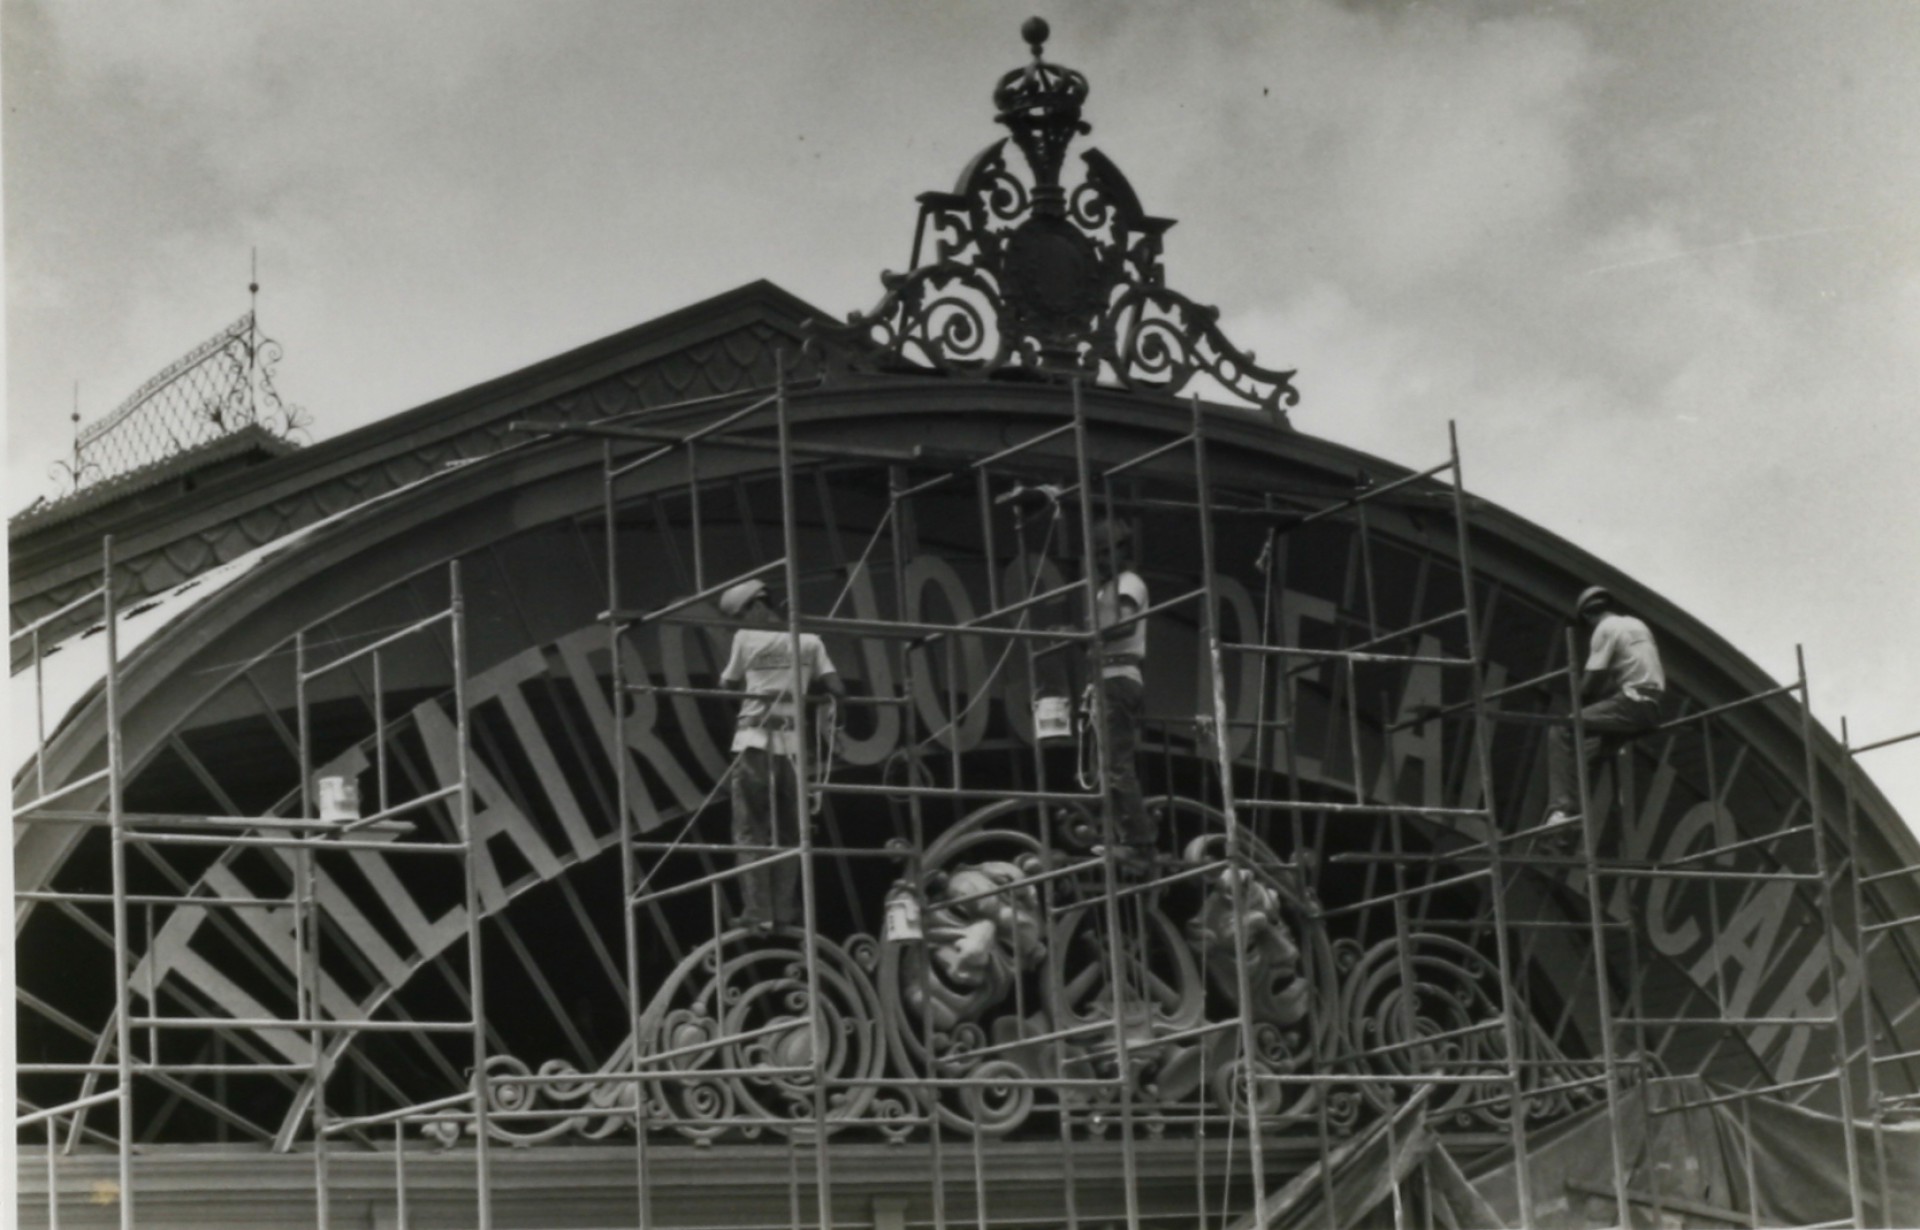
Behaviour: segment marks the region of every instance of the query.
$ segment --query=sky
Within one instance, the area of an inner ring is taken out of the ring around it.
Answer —
[[[1298,428],[1414,466],[1444,458],[1447,420],[1458,421],[1469,488],[1589,550],[1674,600],[1780,679],[1805,643],[1817,717],[1860,742],[1920,729],[1920,3],[1755,0],[1158,4],[1046,0],[1051,58],[1088,74],[1090,139],[1129,174],[1148,211],[1182,220],[1166,239],[1169,284],[1221,309],[1224,328],[1268,365],[1299,368]],[[259,252],[261,322],[286,346],[278,381],[324,439],[764,276],[835,315],[872,305],[881,271],[907,262],[917,193],[949,186],[968,158],[993,139],[991,84],[1026,57],[1017,29],[1038,3],[339,0],[310,4],[218,0],[0,0],[6,295],[7,509],[55,489],[47,469],[69,446],[75,381],[88,422],[246,308],[250,252]],[[1863,762],[1911,822],[1920,820],[1920,740]]]

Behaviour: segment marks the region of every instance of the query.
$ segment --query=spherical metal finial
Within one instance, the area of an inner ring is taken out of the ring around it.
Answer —
[[[1036,59],[1041,56],[1043,47],[1050,35],[1050,24],[1043,18],[1035,15],[1024,22],[1021,29],[1022,38],[1029,44]]]

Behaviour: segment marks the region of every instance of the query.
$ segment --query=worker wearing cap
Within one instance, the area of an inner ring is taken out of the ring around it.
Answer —
[[[1093,526],[1094,570],[1098,580],[1093,625],[1099,636],[1093,655],[1102,691],[1105,725],[1106,786],[1111,795],[1119,827],[1118,839],[1132,856],[1145,856],[1156,843],[1156,825],[1145,806],[1136,763],[1140,726],[1144,710],[1144,666],[1147,642],[1147,620],[1135,618],[1149,606],[1147,584],[1129,565],[1130,528],[1119,521],[1101,520]]]
[[[1629,739],[1659,725],[1666,676],[1654,637],[1644,621],[1623,612],[1609,590],[1593,585],[1581,593],[1575,605],[1575,616],[1592,631],[1582,685],[1581,723],[1586,737],[1584,752],[1589,767],[1613,753]],[[1552,728],[1548,745],[1548,825],[1556,826],[1577,821],[1579,809],[1573,759],[1573,729],[1571,723]]]
[[[797,687],[793,662],[793,638],[765,583],[755,578],[728,588],[719,599],[720,612],[748,624],[735,632],[729,658],[719,678],[723,686],[745,688],[731,749],[737,755],[731,776],[732,840],[738,846],[797,846],[802,822],[795,697],[817,690],[842,699],[847,691],[817,634],[801,633]],[[742,872],[743,925],[761,932],[799,922],[799,863],[790,859]],[[738,854],[741,863],[767,859],[765,850]]]

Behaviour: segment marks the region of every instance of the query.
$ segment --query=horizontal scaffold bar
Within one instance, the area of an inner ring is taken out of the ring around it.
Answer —
[[[1703,721],[1743,707],[1780,696],[1796,692],[1800,689],[1800,684],[1796,683],[1781,686],[1755,693],[1737,700],[1684,715],[1662,723],[1653,728],[1653,733],[1663,732]]]
[[[135,1075],[160,1074],[175,1076],[188,1075],[257,1075],[302,1074],[314,1072],[316,1065],[310,1063],[159,1063],[137,1060],[129,1065],[129,1070]],[[120,1070],[116,1063],[50,1063],[20,1063],[15,1070],[28,1074],[111,1074]]]
[[[1920,915],[1912,915],[1885,922],[1867,925],[1860,928],[1864,934],[1872,934],[1901,927],[1920,924]]]
[[[746,862],[702,876],[690,881],[660,889],[637,893],[630,899],[630,904],[637,906],[698,890],[776,864],[798,859],[805,851],[797,847],[782,850],[778,853]]]
[[[1920,729],[1904,734],[1895,736],[1849,749],[1851,754],[1858,755],[1920,738]]]
[[[1790,827],[1779,831],[1701,851],[1672,860],[1668,865],[1679,866],[1725,855],[1743,849],[1766,844],[1789,837],[1813,831],[1814,825],[1809,824]]]
[[[26,637],[68,614],[82,605],[101,599],[105,593],[104,587],[96,587],[15,631],[10,634],[10,643]]]
[[[144,833],[129,830],[125,835],[127,840],[149,845],[220,846],[267,848],[303,848],[332,851],[369,851],[387,854],[406,853],[449,855],[465,855],[467,848],[463,843],[437,843],[336,839],[329,836],[296,837],[162,833]]]
[[[1832,1016],[1802,1016],[1718,1017],[1714,1018],[1692,1017],[1637,1017],[1621,1016],[1615,1018],[1615,1024],[1662,1028],[1673,1028],[1701,1026],[1742,1028],[1779,1027],[1814,1028],[1827,1028],[1837,1024],[1839,1018]]]
[[[314,833],[318,836],[345,831],[343,822],[338,820],[268,816],[218,815],[139,812],[121,812],[121,821],[130,828],[174,827],[181,828],[258,830]],[[33,818],[37,822],[101,826],[112,826],[112,813],[87,810],[51,810]],[[405,834],[413,831],[413,824],[381,821],[376,827],[360,821],[372,831]]]
[[[1504,1021],[1495,1019],[1484,1021],[1426,1035],[1414,1039],[1333,1055],[1319,1061],[1331,1066],[1355,1062],[1401,1051],[1431,1045],[1504,1027]],[[1507,1060],[1491,1060],[1487,1062],[1505,1065]]]
[[[180,895],[129,894],[124,899],[128,905],[146,906],[232,908],[261,908],[269,910],[286,909],[290,903],[287,898],[239,898]],[[112,893],[66,892],[54,890],[15,890],[15,899],[23,901],[46,902],[66,901],[75,904],[106,905],[117,900]]]
[[[54,800],[109,778],[112,771],[110,767],[95,771],[46,794],[16,807],[14,813],[17,820],[35,822],[40,818],[33,814],[41,810]]]
[[[1370,486],[1335,504],[1315,511],[1303,517],[1299,523],[1291,528],[1296,529],[1339,514],[1362,504],[1375,501],[1386,495],[1452,469],[1455,463],[1450,459],[1423,470],[1378,486]]]
[[[775,854],[796,850],[795,846],[740,844],[732,843],[661,842],[631,842],[631,848],[640,852],[671,853]],[[917,857],[919,852],[907,848],[824,846],[818,844],[808,847],[813,854],[825,856],[898,860]]]
[[[331,660],[321,666],[301,672],[298,677],[301,682],[305,682],[343,667],[395,643],[453,618],[454,610],[449,608],[423,618],[363,647]]]
[[[609,466],[606,471],[607,480],[613,481],[674,453],[679,448],[688,448],[690,460],[695,447],[704,439],[741,421],[778,402],[778,394],[764,397],[688,433],[674,443],[663,445],[651,453],[623,464]]]
[[[829,616],[811,616],[803,614],[798,618],[803,629],[818,632],[835,632],[916,640],[947,635],[994,637],[1052,642],[1086,643],[1094,639],[1095,633],[1081,630],[1046,630],[1014,627],[970,626]]]
[[[812,459],[865,461],[896,464],[925,462],[929,455],[917,446],[910,449],[885,449],[847,444],[796,441],[788,446],[789,455]],[[664,446],[676,446],[684,443],[684,437],[669,430],[595,425],[542,425],[528,424],[529,428],[550,426],[551,430],[543,434],[572,435],[621,440]],[[733,435],[713,435],[697,441],[699,447],[758,452],[781,452],[779,439]]]
[[[1237,809],[1311,812],[1320,811],[1338,814],[1375,815],[1440,816],[1485,818],[1490,814],[1485,808],[1456,808],[1393,804],[1344,803],[1273,799],[1245,799],[1234,802]]]
[[[1164,455],[1189,446],[1197,440],[1197,433],[1189,432],[1115,464],[1102,472],[1101,477],[1109,479],[1150,462]]]
[[[233,1029],[344,1032],[406,1032],[413,1031],[439,1033],[471,1032],[477,1024],[473,1021],[359,1020],[284,1018],[172,1017],[131,1017],[130,1026],[144,1029]]]
[[[1647,1112],[1656,1115],[1666,1115],[1735,1102],[1754,1097],[1767,1096],[1835,1081],[1837,1074],[1830,1072],[1819,1075],[1776,1084],[1745,1089],[1713,1097],[1685,1100],[1664,1106],[1649,1107]],[[1700,1074],[1680,1074],[1676,1075],[1655,1075],[1650,1078],[1653,1082],[1675,1083],[1686,1082],[1691,1083],[1700,1079]]]
[[[739,401],[744,398],[757,398],[762,405],[782,392],[790,396],[819,388],[827,382],[823,376],[789,377],[780,385],[760,385],[662,403],[640,406],[595,420],[590,425],[611,426],[632,418],[656,418],[671,414]],[[559,422],[549,423],[527,420],[515,420],[509,424],[509,429],[534,434],[566,434],[582,424]]]
[[[94,1094],[52,1107],[37,1110],[14,1119],[16,1129],[59,1117],[106,1102],[116,1100],[122,1095],[118,1089]]]
[[[1102,867],[1106,861],[1102,856],[1075,861],[1043,871],[1029,874],[1009,883],[957,897],[943,897],[938,903],[941,908],[950,908],[982,899],[1020,891],[1034,885]]]
[[[786,564],[786,557],[782,556],[694,592],[653,610],[615,609],[602,612],[599,618],[620,623],[644,623],[660,619],[723,593],[738,584],[784,568]],[[739,621],[727,621],[732,625],[743,626]]]
[[[1476,1075],[1441,1071],[1387,1075],[1352,1073],[1249,1073],[1247,1078],[1264,1083],[1316,1085],[1405,1085],[1428,1084],[1465,1085],[1476,1084],[1511,1085],[1512,1077],[1504,1075]]]
[[[1115,890],[1111,895],[1116,900],[1158,890],[1168,885],[1207,875],[1219,871],[1232,865],[1232,860],[1219,860],[1173,872]],[[1083,901],[1052,907],[1050,915],[1059,916],[1086,909],[1093,902]],[[1031,880],[1022,880],[1008,887],[1017,887]]]
[[[953,787],[861,784],[857,783],[829,782],[816,785],[809,788],[823,794],[893,797],[919,797],[960,799],[975,798],[1024,801],[1098,804],[1102,798],[1101,794],[1058,791],[995,789],[983,787]]]
[[[624,684],[626,692],[711,699],[734,700],[757,699],[777,701],[789,698],[786,691],[760,691],[752,692],[736,689],[645,684]],[[850,695],[836,699],[838,704],[852,706],[874,706],[905,705],[911,703],[909,698],[889,696],[862,696]],[[810,698],[816,705],[824,705],[825,698]]]
[[[1520,681],[1482,692],[1480,702],[1484,704],[1512,695],[1533,690],[1566,677],[1565,669],[1554,669]],[[1407,718],[1388,727],[1387,734],[1419,726],[1431,721],[1475,709],[1475,701],[1469,700],[1445,706],[1419,710]],[[1488,714],[1490,718],[1505,720],[1537,720],[1562,723],[1572,720],[1568,715],[1522,714],[1502,711]]]
[[[1076,426],[1075,422],[1067,422],[975,460],[970,463],[973,468],[983,468],[1045,442],[1073,432]]]
[[[1629,1188],[1624,1192],[1628,1200],[1639,1205],[1693,1215],[1716,1224],[1722,1223],[1735,1226],[1754,1226],[1758,1224],[1751,1213],[1742,1212],[1667,1192],[1652,1192]],[[1618,1201],[1618,1192],[1612,1187],[1568,1179],[1565,1184],[1567,1188],[1580,1194],[1610,1201]],[[1851,1218],[1836,1224],[1851,1225]]]
[[[1287,657],[1301,657],[1325,660],[1345,660],[1357,662],[1419,665],[1431,665],[1445,667],[1471,667],[1476,665],[1474,659],[1381,653],[1351,649],[1318,649],[1301,647],[1242,643],[1225,643],[1220,648],[1227,650]]]
[[[1377,905],[1415,898],[1430,893],[1446,890],[1480,879],[1490,877],[1491,867],[1482,867],[1440,880],[1323,910],[1320,917],[1327,918],[1366,911]]]
[[[370,1115],[327,1121],[321,1129],[322,1134],[329,1134],[409,1119],[417,1115],[429,1113],[471,1101],[474,1095],[471,1090],[412,1106]]]

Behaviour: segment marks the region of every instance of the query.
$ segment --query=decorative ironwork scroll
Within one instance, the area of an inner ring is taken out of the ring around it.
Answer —
[[[1502,1125],[1514,1108],[1508,1088],[1483,1082],[1508,1066],[1494,963],[1472,943],[1426,930],[1368,941],[1331,937],[1311,888],[1312,868],[1284,861],[1243,834],[1242,856],[1226,858],[1225,816],[1199,801],[1156,799],[1168,828],[1186,837],[1181,858],[1192,875],[1122,897],[1113,931],[1093,814],[1015,800],[984,806],[950,827],[925,850],[923,896],[902,882],[868,916],[908,899],[898,930],[817,939],[818,992],[809,988],[800,931],[763,936],[732,928],[698,943],[649,996],[638,1039],[640,1066],[671,1078],[644,1082],[648,1129],[697,1140],[812,1137],[822,1114],[829,1132],[859,1130],[902,1140],[932,1120],[959,1134],[1003,1137],[1070,1111],[1077,1133],[1099,1135],[1117,1118],[1124,1086],[1137,1124],[1152,1135],[1206,1120],[1245,1119],[1250,1102],[1269,1131],[1320,1122],[1343,1134],[1399,1104],[1413,1087],[1433,1087],[1427,1116],[1479,1131]],[[497,1110],[548,1109],[554,1117],[495,1122],[496,1135],[522,1144],[563,1135],[602,1139],[636,1122],[633,1038],[592,1072],[545,1085],[490,1085]],[[1564,1057],[1536,1021],[1520,1023],[1527,1118],[1550,1119],[1592,1100],[1591,1062]],[[495,1056],[489,1071],[524,1075],[529,1064]],[[575,1068],[549,1059],[538,1074],[570,1078]],[[829,1078],[823,1107],[814,1106],[814,1070]],[[456,1129],[434,1124],[427,1134],[451,1143]]]
[[[128,474],[252,426],[289,441],[311,422],[303,409],[283,401],[276,387],[274,370],[283,353],[280,344],[260,331],[254,311],[249,311],[145,382],[113,412],[78,433],[72,462],[56,462],[54,476],[72,484],[71,492]]]
[[[1097,149],[1084,152],[1080,182],[1063,186],[1061,174],[1069,142],[1091,128],[1080,116],[1088,88],[1084,75],[1040,58],[1049,27],[1035,17],[1022,30],[1034,53],[1031,64],[1005,74],[994,91],[999,120],[1012,134],[987,147],[963,172],[954,191],[922,193],[911,271],[881,274],[885,293],[873,310],[851,314],[844,325],[814,324],[816,334],[850,340],[870,364],[883,370],[923,370],[972,375],[1085,376],[1133,389],[1179,393],[1203,378],[1286,424],[1285,409],[1299,403],[1292,372],[1260,367],[1251,353],[1233,346],[1218,326],[1218,311],[1165,286],[1161,239],[1174,220],[1147,215],[1123,173]],[[1024,154],[1025,175],[1006,156],[1010,141]]]

